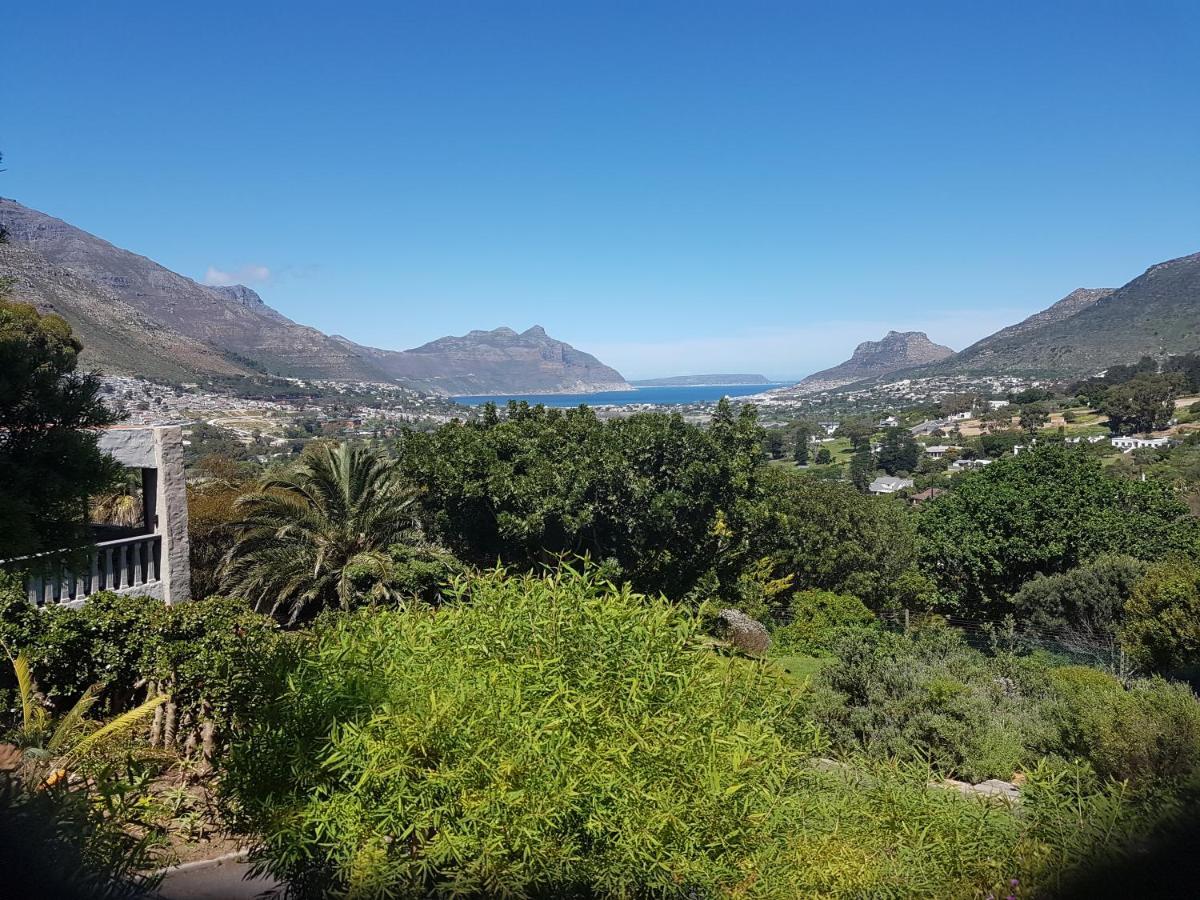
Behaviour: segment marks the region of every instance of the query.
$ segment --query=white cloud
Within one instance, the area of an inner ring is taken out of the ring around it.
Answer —
[[[256,264],[248,264],[231,271],[225,271],[211,265],[207,269],[203,281],[204,285],[215,286],[228,286],[238,284],[248,285],[264,283],[271,278],[271,271],[267,266]]]
[[[887,331],[925,331],[932,341],[960,350],[979,339],[1024,318],[1028,311],[998,308],[980,312],[946,312],[886,320],[833,320],[816,322],[804,327],[749,327],[730,334],[658,341],[582,342],[575,344],[618,370],[629,379],[690,374],[728,373],[761,374],[773,379],[792,380],[846,360],[860,341],[880,339]]]

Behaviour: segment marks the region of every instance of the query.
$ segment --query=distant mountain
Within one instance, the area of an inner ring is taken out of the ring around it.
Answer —
[[[536,325],[521,333],[502,326],[490,331],[474,330],[463,336],[447,336],[413,349],[400,352],[379,351],[355,345],[343,338],[337,339],[365,354],[367,359],[390,377],[427,390],[454,395],[500,395],[524,393],[579,393],[632,390],[621,374],[594,357],[548,335],[541,326]]]
[[[1037,315],[981,340],[944,363],[929,368],[928,374],[953,373],[1018,374],[1061,378],[1088,376],[1117,363],[1133,362],[1145,355],[1157,357],[1200,350],[1200,252],[1158,264],[1119,289],[1079,289]]]
[[[41,311],[57,313],[67,319],[85,346],[80,362],[83,369],[99,368],[111,374],[136,375],[159,380],[183,382],[201,375],[252,375],[252,370],[210,345],[169,329],[126,302],[111,290],[52,263],[34,249],[16,244],[0,244],[0,277],[10,278],[12,299],[30,302]]]
[[[62,221],[8,199],[0,198],[0,222],[12,243],[0,246],[0,276],[13,278],[13,296],[65,316],[85,344],[85,363],[109,372],[180,381],[203,375],[243,375],[258,371],[285,376],[331,380],[390,381],[439,393],[488,394],[535,392],[584,392],[630,389],[620,374],[592,356],[551,338],[538,325],[519,335],[507,328],[441,339],[405,352],[366,347],[294,322],[265,304],[256,292],[242,285],[211,288]]]
[[[794,386],[780,389],[779,393],[800,395],[818,393],[835,389],[866,379],[886,376],[897,371],[946,359],[955,353],[951,348],[933,343],[924,332],[902,332],[890,331],[879,341],[866,341],[857,346],[850,359],[836,366],[810,375]]]
[[[758,374],[709,374],[705,375],[677,376],[652,379],[635,380],[630,383],[636,387],[684,386],[716,386],[757,385],[770,383],[766,377]]]

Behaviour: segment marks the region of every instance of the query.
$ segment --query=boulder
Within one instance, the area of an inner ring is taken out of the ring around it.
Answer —
[[[770,646],[771,640],[766,628],[756,620],[735,609],[723,609],[717,617],[716,628],[718,636],[742,652],[755,656],[764,654]]]

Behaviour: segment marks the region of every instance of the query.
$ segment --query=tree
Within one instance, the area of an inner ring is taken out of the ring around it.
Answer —
[[[236,500],[239,518],[230,526],[237,537],[224,559],[221,572],[222,589],[249,600],[260,611],[286,614],[290,623],[311,610],[333,605],[346,610],[362,599],[383,599],[391,596],[389,546],[412,536],[415,523],[414,492],[400,479],[396,466],[381,454],[366,447],[321,443],[309,446],[295,469],[264,478],[256,490]]]
[[[121,477],[121,467],[98,449],[95,429],[115,423],[117,417],[101,403],[98,377],[76,371],[82,347],[65,320],[56,315],[40,315],[33,306],[0,299],[0,559],[83,547],[92,541],[88,521],[87,499],[116,485]]]
[[[477,566],[505,565],[521,571],[559,564],[563,557],[586,555],[610,565],[613,576],[629,579],[636,589],[681,600],[696,590],[716,594],[736,580],[746,547],[747,522],[755,513],[759,477],[764,466],[753,408],[745,405],[737,415],[728,403],[720,404],[708,428],[689,424],[676,414],[649,413],[602,421],[587,407],[563,411],[514,406],[500,423],[442,427],[430,433],[403,432],[399,440],[399,464],[407,479],[423,488],[419,506],[430,533],[464,560]]]
[[[910,432],[902,427],[891,427],[886,430],[877,455],[878,466],[891,476],[901,472],[908,473],[915,471],[921,456],[922,449]]]
[[[1020,407],[1019,424],[1028,438],[1032,439],[1042,427],[1048,423],[1049,419],[1048,409],[1044,403],[1031,403]]]
[[[922,505],[918,519],[923,567],[937,580],[945,596],[953,602],[988,613],[1009,611],[1009,597],[1036,575],[1063,573],[1103,555],[1122,554],[1153,561],[1175,552],[1188,553],[1200,550],[1200,524],[1167,486],[1107,476],[1099,461],[1079,448],[1045,444],[999,460],[979,472],[957,477],[951,490]]]
[[[779,429],[773,429],[766,432],[764,439],[764,443],[765,449],[770,458],[776,460],[782,459],[784,454],[784,435]]]
[[[1188,559],[1180,557],[1164,561],[1151,567],[1134,589],[1125,607],[1126,619],[1123,636],[1131,653],[1147,667],[1160,672],[1169,672],[1200,664],[1200,566]]]
[[[793,437],[794,442],[793,457],[794,462],[800,466],[808,465],[811,453],[809,444],[814,429],[809,423],[801,423],[794,428]]]
[[[820,447],[816,455],[815,461],[817,465],[828,465],[832,463],[832,455],[830,450],[826,447]]]
[[[983,428],[988,432],[1005,430],[1011,427],[1012,411],[1010,407],[1000,407],[996,408],[989,408],[981,414],[980,421]]]
[[[871,420],[863,418],[847,419],[840,424],[834,434],[835,437],[847,439],[855,451],[859,451],[865,447],[869,447],[871,437],[875,432],[876,428]]]
[[[1135,586],[1147,570],[1147,564],[1129,556],[1104,556],[1066,572],[1047,576],[1039,575],[1021,587],[1013,597],[1012,604],[1019,623],[1057,633],[1065,642],[1081,650],[1099,650],[1115,648],[1125,606]]]
[[[1115,434],[1130,434],[1151,431],[1165,427],[1174,414],[1174,403],[1184,379],[1180,374],[1162,375],[1143,373],[1124,383],[1108,388],[1100,410],[1108,417],[1110,430]]]
[[[874,456],[869,446],[860,449],[853,454],[850,463],[850,479],[853,485],[860,491],[866,491],[873,478],[876,466]]]

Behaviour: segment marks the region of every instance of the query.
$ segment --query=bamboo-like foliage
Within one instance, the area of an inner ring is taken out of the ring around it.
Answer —
[[[458,582],[454,601],[437,610],[365,611],[327,623],[297,661],[277,673],[276,699],[258,707],[250,729],[236,742],[222,779],[242,828],[263,842],[260,865],[288,881],[296,897],[420,897],[984,897],[1018,879],[1031,890],[1095,848],[1111,844],[1128,818],[1117,795],[1061,785],[1052,774],[1032,772],[1030,800],[1020,811],[930,788],[928,766],[852,762],[846,773],[817,771],[809,761],[824,745],[796,708],[797,694],[778,685],[772,664],[718,656],[704,647],[694,618],[662,602],[604,583],[595,574],[562,569],[552,576],[513,578],[497,572]],[[1111,827],[1066,837],[1071,822],[1104,811]]]
[[[264,479],[256,490],[235,502],[241,517],[231,525],[237,538],[223,561],[221,576],[223,590],[249,599],[259,611],[282,614],[291,622],[310,609],[331,606],[350,609],[360,592],[372,601],[389,597],[387,548],[411,534],[415,522],[411,510],[414,494],[396,475],[395,468],[385,456],[365,446],[321,444],[310,450],[294,470]]]

